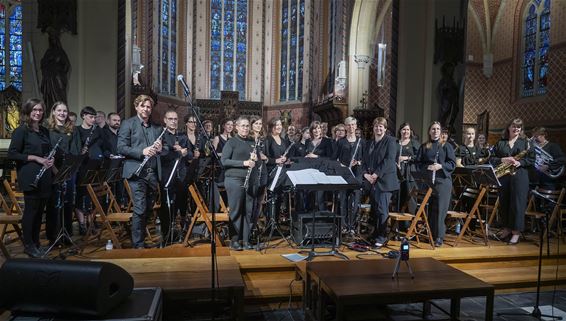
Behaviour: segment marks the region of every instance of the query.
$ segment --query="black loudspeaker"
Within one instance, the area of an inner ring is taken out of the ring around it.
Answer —
[[[338,216],[335,221],[333,212],[325,211],[320,212],[315,212],[314,231],[313,230],[313,213],[301,213],[297,214],[297,218],[294,222],[293,231],[293,235],[296,242],[301,246],[305,246],[309,245],[314,233],[314,240],[315,244],[332,244],[332,238],[334,233],[336,233],[337,244],[340,244],[340,234],[338,222],[340,221]]]
[[[119,304],[131,294],[133,287],[133,279],[129,273],[117,265],[105,262],[71,261],[60,261],[29,259],[13,259],[5,262],[0,269],[0,309],[11,310],[13,314],[22,313],[38,313],[58,315],[77,315],[102,316]]]

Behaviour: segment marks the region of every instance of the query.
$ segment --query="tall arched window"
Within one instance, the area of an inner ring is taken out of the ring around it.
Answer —
[[[523,21],[524,28],[522,81],[521,92],[521,97],[529,97],[546,94],[547,90],[548,60],[548,53],[550,46],[550,0],[534,0],[528,4]]]
[[[176,75],[177,57],[176,53],[177,47],[177,0],[161,0],[160,4],[159,17],[160,28],[159,33],[158,66],[158,86],[160,93],[174,96],[176,93]]]
[[[305,0],[281,0],[281,41],[280,70],[280,101],[293,101],[302,99],[304,38],[304,26],[305,4]]]
[[[211,0],[211,34],[210,91],[210,98],[220,98],[220,90],[238,91],[240,100],[245,100],[246,83],[247,57],[248,5],[248,0]]]
[[[8,86],[12,85],[20,91],[22,91],[22,7],[19,1],[1,1],[0,4],[0,90],[4,90]]]

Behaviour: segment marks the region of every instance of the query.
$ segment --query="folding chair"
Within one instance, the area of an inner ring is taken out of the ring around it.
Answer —
[[[193,199],[196,205],[196,209],[184,239],[184,244],[189,244],[189,239],[192,233],[194,227],[197,222],[204,222],[208,230],[212,233],[213,228],[211,220],[212,214],[209,210],[202,196],[195,185],[191,184],[189,187],[189,192]],[[215,222],[229,222],[229,217],[226,206],[225,208],[226,212],[215,213]],[[220,246],[224,246],[219,236],[219,231],[217,227],[215,237],[216,244]]]
[[[532,192],[531,194],[527,208],[525,212],[526,216],[535,218],[541,221],[546,215],[546,210],[552,210],[549,214],[548,228],[545,230],[543,239],[547,239],[547,232],[552,230],[554,224],[558,221],[557,228],[558,235],[562,234],[562,222],[561,206],[566,193],[566,188],[562,188],[561,190],[548,190],[537,188],[534,190],[542,197],[539,203],[541,205],[537,209],[537,203],[535,200],[535,196]],[[549,200],[547,202],[543,199]],[[548,206],[546,208],[542,206]]]
[[[10,205],[6,201],[3,195],[0,193],[0,208],[3,212],[0,212],[0,249],[3,254],[7,259],[12,258],[4,242],[4,238],[7,232],[11,232],[6,229],[10,226],[12,226],[14,231],[18,234],[20,240],[23,240],[22,233],[20,227],[22,216],[21,214],[17,214],[13,212]]]
[[[499,203],[498,188],[496,187],[490,187],[486,195],[485,202],[485,203],[480,205],[480,208],[483,208],[486,212],[486,217],[489,217],[487,223],[487,227],[492,226],[493,221],[495,218],[498,212],[499,207]],[[490,202],[491,199],[495,199],[495,202],[493,203]]]
[[[435,249],[434,242],[426,211],[426,207],[432,194],[432,188],[428,187],[425,191],[413,189],[412,193],[420,203],[415,214],[404,212],[390,212],[388,217],[391,221],[392,226],[401,221],[411,222],[410,226],[404,236],[409,240],[414,236],[418,245],[420,245],[420,236],[427,238],[433,250]]]
[[[463,220],[464,222],[459,234],[452,246],[456,247],[466,233],[469,232],[470,236],[470,240],[473,240],[474,233],[469,229],[469,225],[474,218],[479,222],[479,227],[480,233],[477,233],[477,229],[475,234],[479,234],[483,237],[486,247],[488,244],[488,238],[479,209],[481,203],[487,191],[486,187],[482,187],[479,189],[466,187],[462,193],[454,206],[454,209],[447,211],[447,218],[452,219]],[[471,209],[468,212],[465,206],[470,204],[472,203]]]
[[[122,212],[119,205],[114,196],[109,185],[105,182],[98,185],[87,184],[87,190],[94,206],[93,214],[95,218],[99,218],[103,226],[109,233],[113,243],[116,248],[122,248],[121,243],[118,238],[111,223],[118,223],[121,227],[121,223],[129,223],[132,217],[132,212]],[[107,199],[108,203],[107,209],[105,210],[100,201],[103,197]],[[98,237],[99,241],[102,236],[103,230],[100,230]]]
[[[11,214],[12,213],[18,214],[23,216],[23,208],[24,206],[23,193],[19,192],[16,192],[15,189],[11,183],[7,180],[3,180],[3,184],[11,204],[10,207]]]

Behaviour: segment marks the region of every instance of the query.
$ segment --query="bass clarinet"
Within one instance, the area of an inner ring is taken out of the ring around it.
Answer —
[[[146,155],[136,171],[135,172],[134,174],[137,176],[140,174],[143,168],[151,157],[147,155]],[[156,145],[154,144],[159,141],[165,133],[167,130],[167,128],[164,128],[160,135],[158,136],[156,140],[152,145],[152,146]]]
[[[35,177],[34,181],[30,185],[32,188],[37,189],[40,180],[48,168],[45,166],[43,166]],[[61,142],[63,138],[64,137],[60,137],[57,142],[53,148],[49,153],[47,157],[47,160],[52,160],[54,157]]]

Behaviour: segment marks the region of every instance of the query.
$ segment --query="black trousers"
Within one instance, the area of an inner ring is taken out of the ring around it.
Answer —
[[[507,175],[500,178],[501,185],[499,191],[500,210],[502,222],[502,226],[514,230],[523,231],[524,227],[525,213],[528,200],[529,184],[529,180],[527,170],[523,169],[518,169],[515,175]]]
[[[253,197],[246,192],[243,188],[245,178],[241,177],[225,177],[225,186],[227,193],[229,206],[230,210],[229,214],[231,223],[230,226],[230,232],[231,240],[234,241],[242,240],[244,242],[249,242],[249,238],[251,227],[251,219],[253,207]]]
[[[452,189],[452,178],[442,178],[436,177],[432,195],[430,199],[428,216],[429,224],[431,228],[433,238],[443,240],[445,235],[446,230],[445,221],[450,204]]]
[[[30,192],[24,192],[24,201],[25,203],[22,220],[23,242],[25,247],[32,247],[34,246],[39,247],[40,243],[39,238],[40,230],[42,222],[42,217],[47,204],[49,201],[49,197],[45,197],[34,191]]]
[[[144,246],[145,232],[146,223],[148,215],[152,211],[157,193],[158,184],[157,175],[155,172],[142,172],[142,177],[133,176],[133,177],[127,180],[132,190],[133,204],[132,231],[132,246],[135,248],[139,248]]]
[[[376,225],[374,233],[377,242],[384,243],[387,239],[387,223],[389,208],[392,192],[388,191],[382,191],[377,188],[373,188],[371,195],[371,206],[373,214],[376,220]]]

